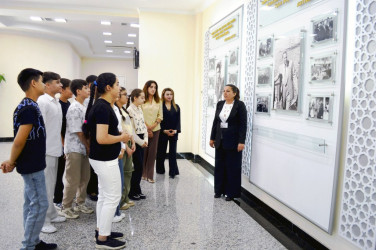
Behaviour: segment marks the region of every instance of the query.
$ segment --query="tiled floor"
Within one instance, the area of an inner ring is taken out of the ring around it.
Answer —
[[[143,192],[147,195],[147,199],[137,202],[135,206],[125,211],[126,217],[122,222],[113,224],[113,230],[124,232],[128,241],[127,249],[285,249],[282,245],[248,215],[237,205],[233,202],[227,202],[223,199],[213,199],[213,191],[212,180],[205,175],[203,170],[186,160],[178,160],[180,175],[174,179],[169,179],[167,175],[157,175],[155,185],[142,181]],[[0,174],[0,221],[1,249],[20,249],[23,231],[22,225],[23,183],[21,176],[15,172],[10,174]],[[41,238],[47,242],[54,242],[58,244],[60,249],[94,249],[95,245],[93,240],[95,225],[95,214],[88,215],[82,214],[78,220],[69,220],[65,223],[57,224],[58,232],[50,235],[41,234]],[[11,143],[0,143],[0,162],[8,158],[10,150]],[[88,201],[89,206],[95,207],[95,203]]]

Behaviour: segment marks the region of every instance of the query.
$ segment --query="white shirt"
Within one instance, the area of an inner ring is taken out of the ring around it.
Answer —
[[[230,103],[232,104],[228,104],[224,103],[224,105],[219,115],[219,117],[224,124],[227,120],[230,114],[233,107],[234,102]]]
[[[82,131],[82,126],[85,119],[86,107],[80,103],[78,101],[74,100],[69,107],[66,116],[66,129],[64,145],[64,152],[65,154],[73,152],[78,153],[85,155],[87,154],[85,146],[78,137],[77,133]]]
[[[122,118],[119,110],[117,106],[115,105],[113,105],[113,108],[116,115],[118,121],[118,125],[117,127],[120,133],[124,132],[123,131],[122,124]],[[125,149],[125,145],[124,142],[121,142],[121,148],[124,149]]]
[[[56,157],[60,157],[62,154],[61,130],[62,124],[62,111],[61,106],[59,102],[56,98],[50,96],[50,95],[46,93],[39,97],[37,101],[39,107],[41,111],[45,125],[46,133],[46,155]]]
[[[145,143],[143,142],[148,142],[148,137],[147,128],[145,124],[143,112],[141,108],[142,107],[137,107],[132,103],[131,103],[127,110],[132,121],[133,122],[134,130],[133,136],[136,143],[141,146]],[[144,134],[144,139],[142,139],[136,134]]]

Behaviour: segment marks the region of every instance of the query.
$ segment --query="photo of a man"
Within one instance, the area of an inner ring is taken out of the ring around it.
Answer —
[[[224,85],[224,60],[218,60],[216,63],[216,79],[215,84],[216,102],[217,102],[221,100],[223,95]]]

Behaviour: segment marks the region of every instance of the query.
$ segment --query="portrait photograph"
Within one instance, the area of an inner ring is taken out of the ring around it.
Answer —
[[[324,43],[337,41],[336,40],[336,33],[337,19],[337,15],[329,15],[322,17],[312,20],[312,33],[313,31],[312,37],[313,37],[312,41],[312,45],[324,44]]]
[[[270,37],[258,40],[258,57],[259,59],[268,57],[272,57],[273,55],[273,38],[272,36]]]
[[[238,86],[238,73],[236,72],[234,73],[229,73],[228,75],[228,79],[227,84],[232,84],[236,86]]]
[[[262,95],[256,94],[256,113],[259,114],[269,114],[270,112],[270,95]]]
[[[257,69],[257,85],[260,86],[267,86],[272,84],[272,67],[270,66],[266,66],[268,67],[261,67]]]
[[[275,39],[274,58],[274,72],[273,81],[274,85],[273,92],[273,109],[280,110],[300,111],[298,106],[299,104],[300,72],[301,63],[304,61],[301,54],[301,49],[304,39],[303,33],[300,30],[295,33],[290,33]]]
[[[214,86],[215,92],[215,103],[223,99],[223,93],[225,82],[225,58],[222,58],[215,61],[215,82],[214,80],[215,88]]]
[[[334,81],[335,69],[335,60],[334,55],[325,55],[327,56],[323,56],[311,57],[310,64],[311,71],[310,76],[310,82],[312,83],[325,82],[332,82]]]
[[[215,58],[210,58],[209,61],[209,70],[215,70]]]
[[[325,122],[331,123],[332,111],[332,100],[331,102],[332,96],[320,96],[312,95],[308,94],[308,116],[307,120],[313,120]]]
[[[239,49],[237,48],[233,50],[230,50],[229,53],[229,66],[236,65],[238,65],[238,51]]]

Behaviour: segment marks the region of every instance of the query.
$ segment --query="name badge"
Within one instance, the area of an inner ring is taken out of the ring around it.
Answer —
[[[228,128],[228,123],[226,122],[221,122],[220,127],[223,128]]]

